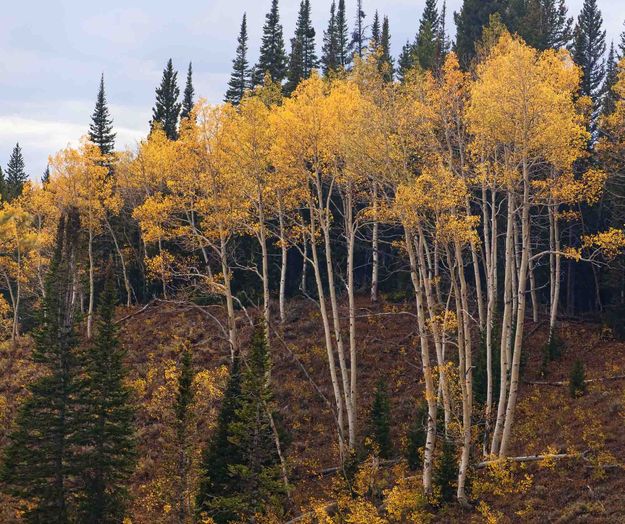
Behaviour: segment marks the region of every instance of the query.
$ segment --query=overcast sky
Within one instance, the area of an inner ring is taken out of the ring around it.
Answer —
[[[34,178],[39,178],[47,163],[47,156],[70,143],[74,144],[87,130],[97,91],[100,74],[104,73],[108,100],[116,128],[118,147],[131,146],[146,133],[154,99],[154,89],[159,82],[165,62],[170,56],[179,72],[179,82],[183,84],[188,61],[193,61],[195,92],[215,103],[221,100],[228,80],[242,13],[247,10],[251,63],[256,61],[264,17],[271,0],[109,0],[105,2],[86,2],[82,0],[21,0],[4,6],[0,26],[0,165],[4,168],[14,145],[18,140],[23,149],[28,173]],[[390,19],[393,52],[396,57],[406,39],[413,39],[426,0],[364,0],[364,7],[369,22],[376,8]],[[598,0],[608,32],[608,40],[617,40],[625,15],[625,0]],[[292,36],[299,0],[280,0],[280,10],[287,43]],[[311,0],[319,48],[328,15],[330,0]],[[453,11],[458,10],[462,0],[448,0],[448,26],[453,34]],[[583,0],[568,0],[570,13],[576,17]],[[355,14],[355,0],[346,0],[351,23]]]

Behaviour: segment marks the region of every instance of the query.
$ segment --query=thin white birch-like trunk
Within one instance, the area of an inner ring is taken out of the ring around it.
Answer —
[[[417,321],[419,332],[426,401],[428,408],[428,417],[423,465],[423,488],[426,495],[430,495],[432,491],[432,481],[434,450],[436,441],[437,401],[429,354],[429,349],[425,317],[423,293],[418,273],[416,255],[414,251],[413,239],[411,234],[405,229],[405,244],[409,256],[411,272],[411,279],[415,293],[417,316]]]
[[[525,318],[527,285],[530,251],[530,220],[529,213],[530,209],[529,194],[530,190],[529,171],[526,160],[523,164],[523,196],[521,212],[521,256],[518,281],[518,291],[516,325],[514,336],[514,346],[510,382],[510,388],[502,437],[499,452],[499,457],[505,457],[507,454],[512,432],[518,392],[521,356]]]
[[[372,270],[370,296],[371,302],[376,304],[378,301],[379,271],[379,232],[378,209],[378,185],[374,181],[373,186],[373,214],[374,214],[372,230]]]
[[[91,339],[92,335],[93,316],[94,308],[95,290],[94,273],[95,269],[94,267],[93,244],[93,232],[91,228],[89,228],[88,245],[89,273],[89,296],[87,320],[87,339]]]
[[[284,216],[282,206],[280,206],[279,213],[279,238],[281,246],[280,284],[279,285],[279,309],[280,321],[283,325],[286,319],[285,306],[286,283],[287,273],[288,251],[286,239]]]
[[[231,276],[230,269],[227,258],[227,240],[223,231],[220,234],[220,239],[219,252],[224,284],[224,292],[226,300],[227,317],[229,341],[231,352],[231,359],[233,362],[239,350],[238,339],[234,301],[231,285]]]
[[[115,248],[119,258],[122,270],[122,275],[127,296],[127,301],[126,303],[127,307],[130,307],[132,303],[132,288],[127,274],[127,270],[125,260],[115,233],[107,216],[105,219],[107,227],[110,233],[114,243]]]
[[[317,235],[317,231],[314,208],[311,201],[309,202],[310,216],[310,228],[311,248],[313,272],[317,286],[318,302],[324,330],[324,335],[331,380],[336,406],[337,421],[339,441],[339,447],[341,458],[345,458],[345,438],[344,417],[345,407],[337,372],[334,354],[331,326],[327,309],[325,293],[321,272],[321,268],[317,246],[314,240]],[[307,252],[304,244],[304,263],[307,264]]]
[[[316,172],[315,185],[318,206],[317,211],[319,217],[324,243],[327,275],[334,334],[345,400],[349,440],[349,445],[352,450],[355,445],[356,436],[354,431],[355,423],[355,415],[350,397],[351,389],[341,329],[339,304],[336,292],[336,287],[334,275],[333,253],[330,232],[331,223],[330,216],[330,203],[331,187],[327,191],[325,198],[320,174]]]
[[[504,425],[506,403],[508,388],[508,359],[510,340],[512,328],[513,288],[512,275],[515,269],[513,246],[514,239],[513,232],[514,208],[515,204],[513,194],[509,191],[507,197],[508,202],[505,248],[504,293],[504,309],[502,321],[500,352],[500,387],[497,414],[490,450],[491,455],[498,454]]]

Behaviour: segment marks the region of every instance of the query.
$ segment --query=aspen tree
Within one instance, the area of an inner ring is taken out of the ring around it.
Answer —
[[[95,301],[95,259],[93,249],[94,240],[103,230],[107,214],[117,214],[121,206],[120,196],[116,194],[101,152],[98,146],[84,140],[78,149],[66,148],[50,158],[51,178],[46,188],[59,210],[63,211],[75,207],[81,215],[81,227],[86,230],[87,240],[89,300],[87,314],[87,337],[91,339]]]
[[[504,289],[509,289],[509,296],[504,296],[504,318],[502,330],[502,369],[506,362],[510,369],[510,381],[507,399],[500,394],[500,404],[490,452],[505,456],[509,445],[516,404],[524,327],[532,236],[530,213],[534,199],[533,181],[543,172],[537,168],[547,163],[561,170],[571,169],[573,162],[582,155],[584,142],[588,138],[581,115],[577,111],[574,101],[580,77],[579,71],[566,52],[547,51],[540,53],[506,34],[492,50],[489,58],[476,69],[478,77],[471,90],[471,99],[467,112],[467,122],[473,137],[473,148],[476,155],[496,160],[506,178],[508,211],[505,255],[506,265]],[[519,261],[514,256],[514,230],[516,221],[520,222]],[[513,330],[510,320],[513,316],[515,325]],[[511,336],[509,349],[504,347],[508,342]],[[512,296],[513,308],[508,302]],[[506,404],[503,413],[502,399]],[[507,385],[502,381],[502,391]]]

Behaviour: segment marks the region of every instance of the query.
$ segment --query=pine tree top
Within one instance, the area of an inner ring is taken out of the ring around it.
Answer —
[[[272,0],[272,4],[270,10],[266,15],[260,52],[259,61],[254,69],[253,82],[254,86],[262,84],[265,73],[269,73],[273,81],[281,83],[287,77],[287,68],[288,62],[285,48],[282,25],[280,23],[278,0]]]
[[[574,34],[574,40],[572,48],[573,57],[576,63],[581,67],[583,75],[581,89],[582,95],[596,97],[601,87],[605,74],[605,65],[604,56],[606,49],[606,32],[603,28],[603,18],[595,0],[585,0],[578,18]]]
[[[330,16],[327,29],[324,33],[323,39],[322,56],[321,60],[323,68],[323,73],[327,76],[333,72],[337,71],[339,67],[339,52],[338,31],[336,20],[336,2],[333,0],[330,9]]]
[[[188,118],[193,110],[194,104],[194,97],[195,91],[193,85],[192,77],[193,73],[192,67],[192,63],[190,61],[188,68],[185,89],[183,95],[183,99],[181,113],[181,118]]]
[[[152,128],[156,123],[160,124],[167,137],[171,140],[177,139],[178,135],[178,120],[181,109],[181,103],[178,101],[180,92],[177,82],[177,73],[173,67],[173,65],[171,57],[168,61],[163,73],[160,85],[156,90],[156,101],[153,110],[153,117],[151,123]]]
[[[104,78],[102,73],[100,81],[99,89],[94,110],[91,119],[92,120],[89,129],[89,137],[90,141],[97,145],[103,155],[109,155],[114,151],[116,134],[113,131],[113,122],[109,112],[105,93]]]
[[[10,201],[21,195],[24,184],[28,179],[25,169],[25,164],[21,148],[18,142],[16,143],[8,163],[5,175],[6,189],[5,194],[1,195],[7,200]]]
[[[247,59],[247,40],[248,40],[246,15],[244,12],[241,24],[239,35],[237,40],[238,44],[235,57],[233,60],[233,70],[228,85],[229,86],[225,96],[225,101],[235,105],[239,104],[248,90],[252,87],[251,71]]]
[[[378,47],[381,43],[381,29],[380,25],[379,14],[377,9],[374,14],[373,22],[371,28],[371,35],[370,44],[372,48]]]

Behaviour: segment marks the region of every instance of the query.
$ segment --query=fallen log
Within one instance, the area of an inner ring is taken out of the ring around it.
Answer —
[[[569,385],[569,381],[567,380],[565,381],[555,381],[551,382],[547,381],[525,381],[525,383],[529,385],[548,386],[560,387]],[[609,381],[620,380],[625,380],[625,375],[615,375],[617,376],[588,379],[583,382],[586,384]]]

